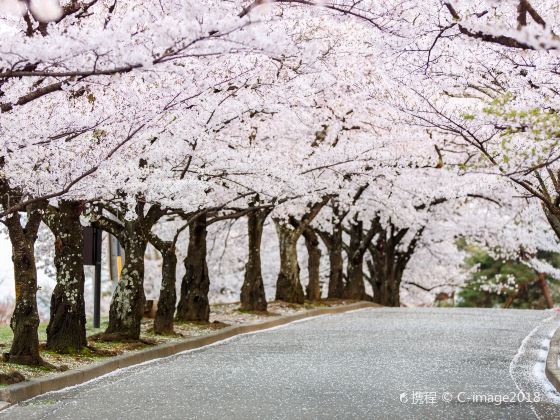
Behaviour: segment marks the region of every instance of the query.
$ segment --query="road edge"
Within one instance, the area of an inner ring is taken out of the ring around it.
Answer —
[[[189,350],[201,348],[239,335],[268,329],[304,319],[324,315],[342,313],[360,309],[381,307],[379,305],[366,301],[333,307],[320,308],[297,314],[280,316],[272,320],[251,324],[227,327],[215,333],[200,337],[195,337],[172,343],[166,343],[135,352],[114,357],[109,360],[101,362],[82,368],[70,370],[54,377],[48,377],[30,380],[17,384],[8,386],[0,391],[0,411],[16,403],[50,392],[81,384],[107,374],[116,370],[147,362],[153,360],[171,356]]]
[[[553,386],[560,392],[560,369],[558,366],[558,358],[560,354],[560,327],[554,333],[551,339],[545,365],[545,374],[548,379]]]

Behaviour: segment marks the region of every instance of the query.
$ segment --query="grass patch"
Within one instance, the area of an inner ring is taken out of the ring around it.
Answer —
[[[0,343],[1,345],[5,345],[11,342],[13,337],[13,334],[11,328],[7,325],[0,325]]]
[[[108,325],[109,319],[108,317],[102,317],[100,321],[100,327],[98,328],[94,328],[92,322],[87,322],[86,325],[86,333],[88,337],[97,334],[101,333],[105,331]]]
[[[9,325],[5,324],[6,325],[0,325],[0,347],[8,347],[11,343],[13,338],[13,334],[11,329]],[[86,331],[88,336],[90,336],[104,331],[108,324],[108,317],[106,317],[101,319],[101,328],[94,328],[93,323],[89,322],[86,325]],[[40,323],[38,330],[39,340],[41,342],[45,342],[47,337],[46,330],[49,323]]]
[[[7,325],[0,325],[0,346],[6,347],[10,345],[13,338],[13,334],[10,326],[6,324]],[[38,331],[40,341],[46,341],[46,333],[47,323],[40,323]]]

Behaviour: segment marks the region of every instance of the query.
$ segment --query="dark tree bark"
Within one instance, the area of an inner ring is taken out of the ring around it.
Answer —
[[[345,285],[344,280],[343,255],[343,223],[349,212],[349,208],[345,211],[340,210],[338,200],[332,199],[332,207],[331,232],[317,231],[328,251],[330,268],[329,273],[328,298],[339,299],[343,297]],[[367,183],[358,188],[353,198],[352,205],[357,202],[368,187]]]
[[[309,211],[299,220],[291,219],[288,226],[284,221],[277,219],[274,220],[279,238],[280,262],[280,270],[277,281],[276,288],[276,300],[281,300],[292,303],[304,303],[305,298],[299,275],[300,269],[297,258],[297,241],[304,231],[310,224],[331,197],[326,196],[319,202],[312,205]]]
[[[541,289],[543,293],[544,298],[548,308],[551,309],[554,307],[554,301],[545,273],[539,272],[538,275],[538,280],[539,286]]]
[[[123,218],[118,222],[92,213],[93,223],[117,237],[124,249],[125,259],[121,274],[121,279],[117,285],[110,307],[108,326],[105,332],[105,338],[109,340],[138,340],[140,336],[142,315],[144,311],[145,299],[143,284],[144,278],[144,256],[148,241],[149,233],[152,227],[164,213],[159,206],[152,205],[148,211],[144,212],[145,203],[139,199],[135,209],[136,218],[131,220]]]
[[[81,202],[71,201],[61,201],[57,208],[49,206],[43,219],[55,236],[55,256],[54,261],[57,274],[57,283],[51,298],[50,319],[47,329],[47,348],[62,353],[69,353],[80,352],[83,347],[87,346],[85,304],[84,300],[83,233],[80,218],[82,207]]]
[[[150,231],[149,239],[152,244],[162,255],[162,278],[157,310],[154,321],[154,332],[161,335],[174,333],[173,325],[177,300],[176,285],[176,271],[177,265],[176,248],[176,244],[180,234],[189,224],[186,224],[177,231],[172,241],[164,241]]]
[[[364,252],[361,252],[361,247],[363,239],[363,223],[360,221],[355,221],[350,224],[350,241],[348,250],[347,273],[347,283],[343,293],[343,298],[360,300],[365,298],[365,287],[363,279],[363,262]]]
[[[395,307],[400,307],[400,287],[404,270],[402,264],[395,260],[393,260],[389,253],[381,264],[377,263],[368,262],[370,269],[370,282],[372,285],[374,295],[373,300],[374,302],[384,306]]]
[[[162,276],[161,285],[156,314],[154,320],[154,333],[162,335],[174,333],[173,324],[177,294],[176,293],[176,275],[177,259],[175,251],[175,241],[164,241],[160,239],[154,234],[150,234],[150,243],[162,254]]]
[[[355,216],[351,223],[349,228],[350,242],[348,248],[347,277],[347,282],[343,294],[344,298],[357,300],[366,299],[363,270],[363,264],[364,256],[371,242],[380,229],[379,218],[374,218],[368,231],[364,233],[363,228],[363,223]]]
[[[43,364],[39,351],[38,328],[40,320],[38,315],[36,298],[37,288],[37,273],[34,252],[34,246],[37,238],[37,234],[41,221],[43,205],[39,204],[29,207],[27,222],[23,226],[19,213],[15,212],[8,215],[4,221],[7,228],[12,246],[12,258],[14,271],[16,298],[14,311],[10,323],[14,335],[9,354],[5,354],[5,358],[8,362],[30,365],[39,365]],[[2,203],[4,208],[9,208],[11,203],[8,195],[12,190],[3,191]]]
[[[157,334],[169,334],[173,333],[173,322],[177,297],[176,290],[176,273],[177,259],[174,247],[170,251],[162,253],[162,279],[160,293],[156,315],[154,321],[154,332]]]
[[[261,257],[260,250],[264,225],[266,218],[271,210],[255,210],[248,214],[248,245],[249,251],[248,260],[245,269],[245,275],[240,297],[241,309],[251,311],[267,311],[267,304],[264,287],[261,268]]]
[[[303,232],[308,253],[308,284],[306,290],[307,299],[313,301],[317,301],[321,299],[320,274],[320,267],[321,251],[319,247],[319,240],[317,235],[314,230],[308,227]]]
[[[406,247],[402,247],[402,241],[409,230],[408,228],[400,229],[390,223],[388,228],[382,229],[374,242],[370,244],[369,249],[371,256],[371,260],[368,264],[370,274],[368,279],[372,286],[374,292],[373,301],[385,306],[397,307],[400,306],[400,287],[404,271],[423,233],[423,228],[418,231],[410,242]]]
[[[555,233],[556,237],[560,239],[560,209],[549,206],[543,204],[542,207],[546,217],[551,227]]]
[[[343,229],[339,226],[333,226],[332,243],[329,253],[330,268],[329,277],[329,285],[328,298],[341,298],[343,294],[344,288],[343,259],[343,241],[342,237]]]
[[[322,231],[318,231],[319,235],[321,238],[327,249],[329,258],[329,276],[328,291],[327,298],[338,299],[343,297],[344,288],[343,253],[343,230],[341,224],[333,221],[332,228],[332,232],[330,233]]]
[[[207,229],[207,217],[204,212],[191,223],[190,230],[188,252],[184,261],[186,272],[181,285],[181,289],[180,298],[177,309],[177,319],[181,321],[201,321],[208,322],[210,310],[209,305],[208,294],[210,281],[209,280],[206,258],[207,247],[206,243]]]
[[[138,340],[140,336],[141,322],[144,311],[145,297],[143,286],[144,274],[144,256],[147,245],[147,240],[143,227],[137,222],[126,222],[128,234],[125,240],[120,240],[124,249],[124,262],[121,274],[121,278],[116,287],[110,306],[108,327],[105,332],[107,338],[119,340],[124,339]]]

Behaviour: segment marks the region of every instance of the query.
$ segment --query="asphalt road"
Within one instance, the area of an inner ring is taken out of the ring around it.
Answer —
[[[0,419],[244,419],[394,419],[398,418],[463,419],[560,418],[560,397],[544,379],[544,364],[549,339],[560,320],[553,312],[510,310],[433,309],[403,309],[381,308],[315,318],[264,332],[241,336],[213,346],[120,371],[83,385],[36,398],[0,413]],[[497,403],[505,398],[516,401]],[[528,403],[526,397],[540,402]]]

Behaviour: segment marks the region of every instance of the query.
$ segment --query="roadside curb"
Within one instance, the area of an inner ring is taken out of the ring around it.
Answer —
[[[560,369],[558,366],[558,361],[560,354],[560,327],[555,332],[551,339],[548,354],[546,359],[545,372],[546,376],[553,386],[560,392]]]
[[[264,330],[283,325],[296,321],[317,316],[331,314],[337,314],[360,309],[381,307],[379,305],[365,301],[347,305],[315,309],[304,313],[281,316],[271,320],[258,323],[227,327],[215,333],[200,337],[195,337],[172,343],[166,343],[132,353],[114,357],[107,361],[99,362],[89,366],[68,371],[53,377],[48,377],[26,381],[18,384],[8,386],[0,391],[0,411],[10,405],[38,396],[42,394],[81,384],[114,371],[153,360],[171,356],[178,353],[203,347],[219,342],[238,335]]]

